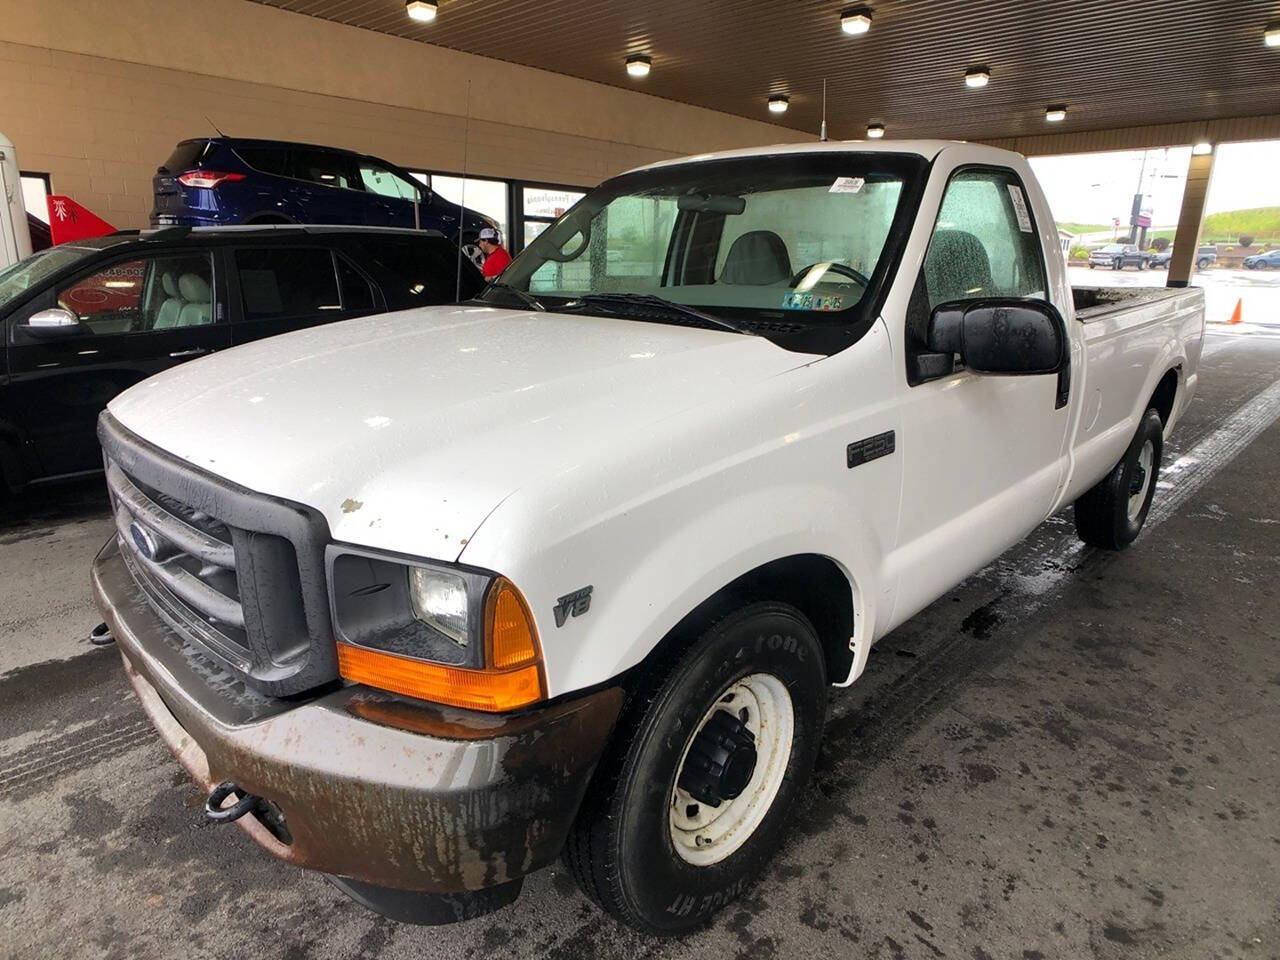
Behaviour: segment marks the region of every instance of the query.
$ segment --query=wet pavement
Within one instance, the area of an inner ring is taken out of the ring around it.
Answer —
[[[1254,958],[1280,956],[1280,599],[1280,423],[1280,338],[1211,336],[1198,397],[1165,452],[1165,474],[1148,529],[1131,549],[1117,556],[1083,548],[1075,540],[1068,513],[1050,519],[1025,541],[880,642],[862,679],[833,697],[821,764],[784,849],[762,879],[708,929],[680,941],[656,941],[630,933],[593,909],[558,865],[531,877],[515,906],[467,924],[435,929],[400,926],[367,913],[319,879],[269,860],[237,830],[208,825],[201,814],[203,797],[160,743],[132,699],[115,650],[90,648],[84,636],[97,619],[88,600],[88,560],[111,529],[98,482],[46,491],[5,509],[0,524],[0,956],[29,957],[585,957],[849,957],[983,960],[1100,957]]]

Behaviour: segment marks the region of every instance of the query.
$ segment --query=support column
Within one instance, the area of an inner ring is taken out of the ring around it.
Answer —
[[[1166,285],[1170,287],[1187,287],[1198,249],[1204,214],[1204,206],[1209,187],[1217,146],[1205,156],[1193,154],[1190,158],[1178,224],[1175,233],[1173,255],[1169,264]]]

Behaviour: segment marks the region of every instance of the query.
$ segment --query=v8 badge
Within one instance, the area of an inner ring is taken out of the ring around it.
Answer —
[[[554,610],[555,620],[557,628],[562,627],[570,616],[577,617],[586,613],[589,609],[593,587],[589,585],[574,591],[559,598]]]

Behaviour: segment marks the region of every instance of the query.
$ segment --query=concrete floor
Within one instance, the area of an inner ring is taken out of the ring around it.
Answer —
[[[1254,958],[1280,956],[1280,772],[1276,733],[1280,728],[1280,502],[1276,487],[1280,456],[1280,338],[1214,335],[1203,366],[1201,393],[1165,454],[1166,475],[1147,531],[1129,551],[1114,556],[1080,548],[1066,516],[1052,518],[1019,546],[880,642],[863,679],[834,698],[819,771],[786,845],[766,876],[710,928],[682,941],[649,941],[617,926],[588,905],[559,866],[533,876],[515,906],[469,924],[433,929],[398,926],[362,911],[321,880],[270,861],[236,830],[208,826],[200,812],[202,797],[154,736],[130,696],[113,649],[90,649],[81,638],[96,619],[87,598],[87,561],[110,529],[96,483],[37,495],[0,525],[0,798],[0,955],[19,957],[592,957],[849,957],[983,960],[1100,957]]]

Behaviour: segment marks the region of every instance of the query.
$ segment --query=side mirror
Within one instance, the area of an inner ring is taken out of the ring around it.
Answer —
[[[1035,375],[1056,373],[1061,369],[1066,356],[1065,324],[1055,307],[1044,301],[1012,299],[949,302],[936,307],[930,319],[926,338],[930,351],[946,354],[958,354],[970,370],[982,374]]]
[[[89,331],[75,314],[61,306],[38,311],[30,316],[20,327],[27,335],[37,339],[48,339],[85,334]]]

